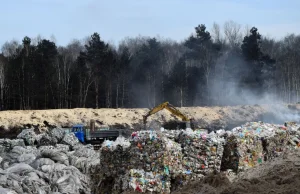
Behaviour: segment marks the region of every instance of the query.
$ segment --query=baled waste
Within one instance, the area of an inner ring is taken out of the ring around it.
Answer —
[[[173,190],[210,174],[222,171],[233,172],[239,172],[271,160],[288,151],[300,147],[300,133],[299,126],[292,124],[286,126],[276,125],[260,122],[249,122],[230,131],[220,130],[209,133],[204,130],[177,130],[143,131],[133,132],[130,138],[118,137],[116,141],[104,141],[100,150],[95,152],[92,145],[82,145],[73,134],[67,134],[61,129],[54,129],[44,134],[36,134],[33,129],[27,129],[22,131],[16,140],[0,139],[0,193],[107,193],[121,193],[125,191],[131,191],[159,193],[169,193]]]
[[[0,193],[24,193],[28,194],[35,193],[44,194],[52,193],[87,194],[91,193],[89,173],[93,171],[99,163],[100,158],[99,153],[95,152],[90,145],[84,145],[80,144],[77,138],[72,134],[67,134],[61,129],[57,128],[43,134],[35,134],[34,129],[25,129],[19,134],[16,140],[2,139],[0,141],[0,155],[1,159],[0,168]]]
[[[100,172],[102,180],[113,179],[111,187],[111,193],[120,193],[123,191],[131,191],[162,193],[169,193],[176,188],[188,183],[193,180],[198,180],[207,175],[224,171],[232,172],[230,171],[240,172],[277,157],[289,150],[298,148],[300,145],[299,134],[300,136],[299,126],[295,125],[284,126],[282,125],[276,125],[260,122],[248,122],[241,126],[237,127],[230,131],[220,130],[209,133],[204,130],[175,130],[153,131],[141,131],[132,133],[131,139],[119,139],[115,142],[107,141],[104,142],[101,149],[101,155],[105,157],[100,159],[101,168],[110,170]]]

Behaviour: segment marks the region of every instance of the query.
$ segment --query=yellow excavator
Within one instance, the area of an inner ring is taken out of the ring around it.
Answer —
[[[157,106],[150,110],[147,114],[143,116],[144,128],[144,130],[146,130],[146,126],[147,118],[153,114],[154,114],[162,110],[162,109],[166,109],[172,113],[173,115],[177,116],[182,119],[182,121],[186,122],[186,128],[191,128],[191,120],[193,119],[190,119],[185,115],[182,113],[172,105],[168,102],[165,102]]]

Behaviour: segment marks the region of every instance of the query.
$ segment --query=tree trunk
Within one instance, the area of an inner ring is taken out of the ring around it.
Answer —
[[[120,80],[119,77],[118,75],[116,86],[116,108],[119,108],[119,84],[120,86],[119,81]]]
[[[94,84],[95,88],[95,106],[97,110],[99,108],[98,104],[99,100],[99,92],[98,79],[96,79]]]
[[[122,94],[121,103],[121,107],[124,108],[124,104],[125,92],[125,82],[123,78],[122,83]]]
[[[183,107],[183,89],[181,85],[180,90],[180,107]]]

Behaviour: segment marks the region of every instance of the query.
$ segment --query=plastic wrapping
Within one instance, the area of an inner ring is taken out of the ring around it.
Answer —
[[[23,139],[26,144],[30,145],[34,145],[34,144],[36,140],[37,136],[34,131],[34,129],[23,129],[21,133],[19,134],[18,134],[17,138],[22,139]]]
[[[0,191],[4,193],[25,193],[32,194],[37,193],[42,194],[55,193],[70,193],[79,194],[83,193],[87,194],[91,193],[90,188],[90,181],[88,175],[84,175],[83,173],[89,174],[91,170],[95,170],[95,166],[99,165],[100,158],[99,153],[96,153],[90,145],[84,146],[79,143],[76,137],[71,134],[66,136],[61,129],[56,129],[49,132],[36,135],[32,129],[22,131],[18,136],[19,139],[14,140],[4,139],[0,139],[1,168],[0,169]],[[80,170],[71,165],[74,165],[80,166]],[[70,147],[75,150],[70,152]],[[24,140],[26,144],[31,146],[25,146]]]

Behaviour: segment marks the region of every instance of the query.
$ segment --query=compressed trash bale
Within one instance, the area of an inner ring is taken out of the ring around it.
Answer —
[[[70,149],[68,145],[61,144],[57,144],[56,143],[55,148],[59,150],[68,152]]]
[[[23,154],[18,157],[18,162],[20,163],[31,164],[36,158],[36,156],[34,154],[30,153],[28,154]]]
[[[238,170],[239,159],[238,148],[238,144],[237,139],[235,136],[231,135],[227,137],[226,138],[226,142],[224,146],[224,150],[221,165],[221,171],[224,171],[230,169],[234,170],[236,173]]]
[[[72,149],[77,145],[80,143],[78,139],[73,133],[68,133],[70,134],[65,134],[63,139],[62,139],[61,143],[71,146]]]
[[[0,139],[1,166],[4,170],[0,169],[0,186],[16,191],[16,193],[25,193],[29,194],[37,193],[44,194],[62,191],[59,193],[91,193],[90,188],[90,181],[88,177],[80,172],[79,169],[69,165],[69,159],[74,153],[82,162],[82,171],[84,171],[88,174],[90,169],[99,164],[100,160],[99,153],[95,152],[92,145],[84,146],[79,143],[74,146],[75,151],[69,151],[70,145],[50,143],[54,145],[48,145],[49,140],[53,142],[51,139],[57,139],[57,136],[50,133],[36,135],[36,141],[37,145],[25,146],[23,139],[12,140],[6,139]],[[39,145],[40,142],[43,145]],[[36,146],[39,146],[38,150]]]
[[[14,147],[16,146],[20,146],[25,147],[25,144],[23,140],[21,139],[14,139],[9,141],[12,149]]]
[[[150,191],[170,193],[170,174],[169,167],[163,163],[167,163],[165,159],[168,155],[167,153],[165,156],[166,144],[166,139],[164,139],[162,134],[157,133],[153,131],[141,131],[132,134],[133,138],[131,144],[132,150],[130,176],[130,182],[129,184],[132,189],[143,192]]]
[[[57,143],[57,139],[54,137],[53,137],[46,133],[42,134],[40,134],[40,138],[38,139],[37,144],[40,146],[56,145]]]
[[[249,168],[253,167],[263,162],[263,149],[261,141],[261,139],[257,137],[248,135],[250,136],[247,136],[242,139],[240,137],[238,144],[239,162],[239,170],[242,171]]]
[[[132,153],[128,150],[123,150],[122,146],[118,147],[114,150],[113,151],[109,149],[104,147],[101,151],[100,158],[100,163],[101,169],[107,169],[104,173],[103,171],[104,176],[118,176],[118,175],[123,173],[130,168],[130,163],[131,159],[133,159],[131,155]]]
[[[0,186],[0,193],[3,194],[18,194],[18,193],[10,189],[4,188]]]
[[[48,150],[42,150],[41,152],[41,156],[47,158],[49,158],[54,161],[62,164],[69,165],[69,163],[68,156],[62,151],[55,149],[50,149]]]
[[[222,170],[232,169],[236,172],[245,170],[245,169],[253,167],[263,162],[271,159],[278,156],[285,151],[288,146],[289,140],[291,140],[290,133],[296,134],[295,132],[291,131],[292,129],[287,130],[287,128],[281,125],[277,125],[260,122],[249,122],[233,129],[227,134],[230,134],[226,140],[226,144],[223,157],[222,164]]]
[[[12,140],[8,139],[0,139],[0,154],[5,154],[3,153],[10,152],[14,147],[18,146],[21,147],[25,147],[25,144],[23,140],[21,139]]]
[[[58,143],[59,143],[61,142],[65,135],[66,134],[64,130],[60,128],[55,128],[51,130],[50,131],[49,133],[51,137],[55,138]]]
[[[34,168],[37,169],[38,169],[43,166],[46,165],[53,165],[55,162],[49,158],[40,158],[36,160],[30,165]]]
[[[17,174],[22,174],[26,172],[31,172],[35,170],[30,166],[27,164],[21,163],[17,163],[19,164],[14,164],[10,167],[3,171],[4,172],[10,174],[10,173]]]
[[[292,137],[290,138],[289,133],[287,131],[281,130],[277,130],[275,135],[271,137],[265,138],[266,143],[265,148],[265,150],[266,160],[270,160],[274,158],[279,156],[288,149],[287,144],[288,146],[289,139],[294,140],[292,139],[296,140]]]
[[[100,154],[99,152],[94,150],[88,145],[87,146],[83,146],[76,150],[71,154],[69,156],[69,160],[71,164],[72,165],[79,169],[81,172],[86,173],[92,173],[96,170],[96,166],[99,165],[100,159]]]
[[[123,148],[120,142],[117,146],[115,142],[105,141],[101,149],[101,158],[100,163],[102,169],[108,169],[108,171],[104,172],[103,179],[114,177],[114,184],[111,193],[118,193],[120,188],[126,188],[120,184],[120,172],[123,177],[127,176],[129,181],[129,189],[146,192],[170,193],[171,180],[178,179],[180,183],[203,177],[205,173],[202,167],[208,167],[207,174],[209,170],[220,171],[221,160],[223,149],[222,141],[218,138],[216,134],[206,134],[207,138],[200,137],[199,132],[180,133],[180,131],[173,131],[169,133],[166,131],[162,132],[148,131],[133,132],[130,141],[130,147]],[[204,153],[210,155],[205,158],[199,157],[204,155]],[[124,162],[128,165],[126,166],[121,162]],[[174,140],[178,141],[179,143],[175,142]]]
[[[18,134],[17,138],[19,139],[23,139],[27,146],[28,145],[34,145],[36,142],[37,137],[36,133],[35,133],[33,128],[29,129],[23,129],[20,134]]]
[[[191,131],[193,130],[188,130],[180,133],[177,138],[177,141],[181,144],[183,156],[183,162],[185,170],[184,174],[188,175],[189,173],[192,177],[185,177],[191,180],[196,179],[202,177],[213,172],[219,172],[221,165],[221,161],[223,154],[223,145],[224,139],[220,137],[213,132],[208,135],[207,131],[201,130]]]

